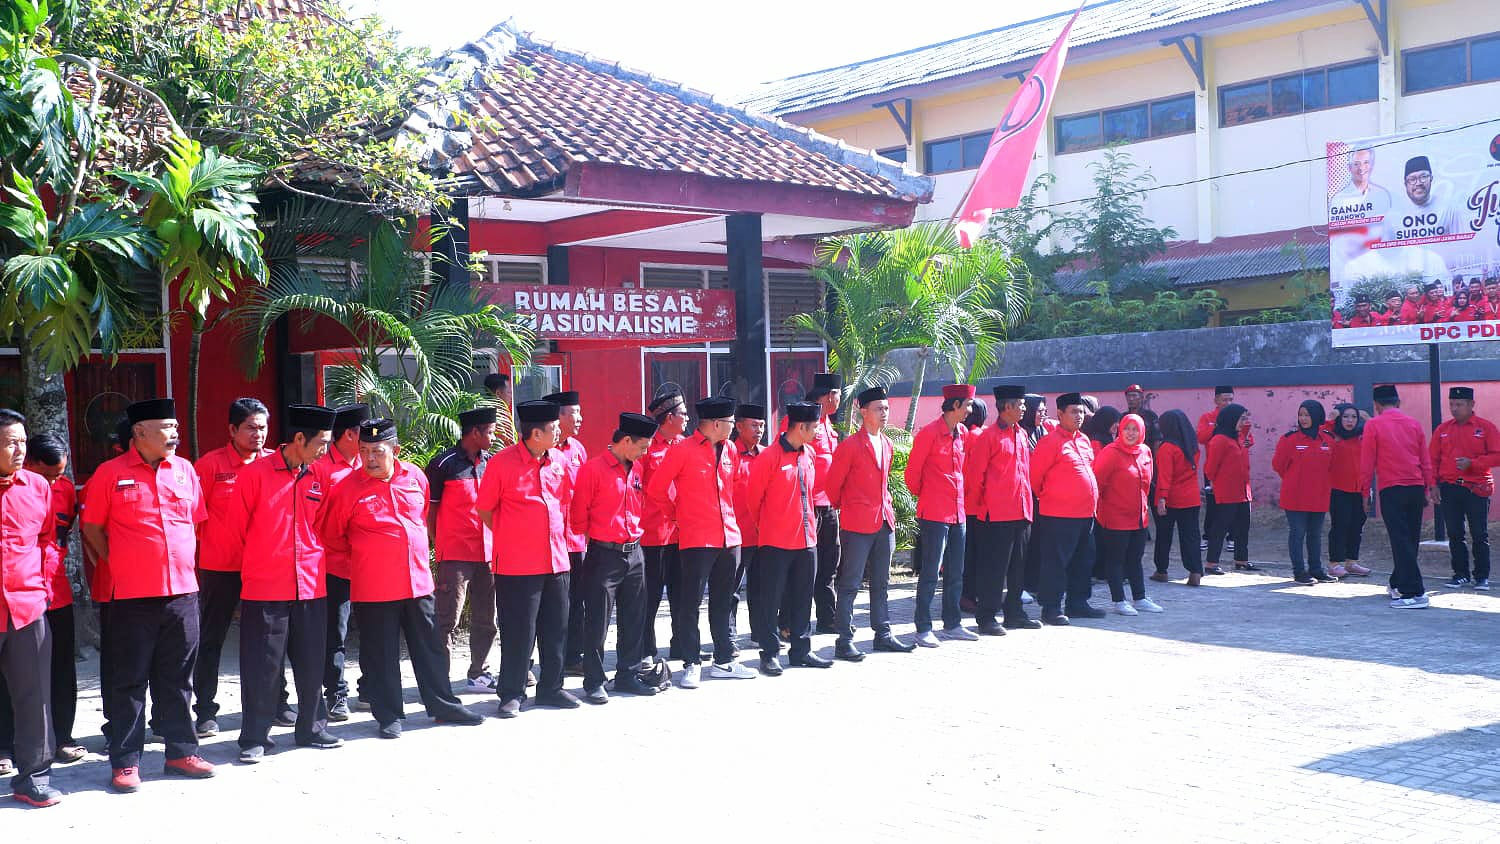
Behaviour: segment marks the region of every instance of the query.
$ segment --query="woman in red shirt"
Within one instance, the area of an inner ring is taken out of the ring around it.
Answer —
[[[1273,469],[1281,478],[1280,504],[1287,517],[1289,529],[1289,548],[1295,584],[1309,586],[1321,582],[1336,582],[1337,578],[1324,571],[1321,558],[1321,531],[1330,500],[1330,470],[1332,458],[1332,437],[1321,429],[1327,415],[1319,401],[1308,400],[1301,403],[1297,412],[1297,428],[1285,434],[1278,442],[1272,462]]]
[[[1156,447],[1154,458],[1156,483],[1153,509],[1155,514],[1156,534],[1154,554],[1155,572],[1150,576],[1153,581],[1164,582],[1169,580],[1168,571],[1174,527],[1179,539],[1179,550],[1183,565],[1189,573],[1188,586],[1199,586],[1203,572],[1199,522],[1201,502],[1198,475],[1199,446],[1193,425],[1182,410],[1169,410],[1162,414],[1157,424],[1163,439]]]
[[[1466,291],[1456,292],[1452,300],[1451,310],[1447,316],[1447,322],[1479,321],[1485,318],[1481,314],[1480,309],[1473,304],[1469,295]]]
[[[1162,608],[1146,596],[1142,564],[1150,509],[1149,497],[1153,471],[1153,455],[1145,443],[1145,422],[1137,414],[1127,414],[1120,423],[1118,437],[1097,454],[1093,466],[1099,490],[1099,502],[1097,510],[1097,554],[1105,565],[1115,613],[1133,617],[1141,612],[1163,612]],[[1126,602],[1123,583],[1128,576],[1134,602]]]
[[[1370,569],[1359,564],[1359,558],[1363,527],[1366,521],[1365,499],[1369,491],[1360,489],[1359,476],[1360,453],[1365,420],[1353,404],[1343,403],[1335,406],[1336,415],[1330,430],[1332,437],[1332,457],[1330,469],[1330,525],[1328,545],[1330,567],[1329,574],[1335,577],[1370,575]]]
[[[1219,562],[1226,538],[1233,540],[1233,558],[1235,570],[1259,570],[1249,560],[1248,545],[1251,505],[1251,494],[1249,478],[1249,452],[1242,442],[1250,425],[1250,413],[1241,405],[1231,403],[1220,410],[1207,449],[1204,472],[1215,494],[1209,520],[1206,574],[1224,574]]]

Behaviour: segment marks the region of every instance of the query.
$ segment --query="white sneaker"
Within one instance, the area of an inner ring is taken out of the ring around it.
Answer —
[[[1148,597],[1134,601],[1134,608],[1139,612],[1160,613],[1164,612],[1164,608],[1154,602],[1151,598]]]
[[[679,686],[684,689],[695,689],[699,688],[701,681],[701,664],[686,664],[679,682]]]
[[[1128,601],[1120,601],[1113,604],[1114,610],[1117,614],[1125,616],[1137,616],[1139,614],[1135,607]]]
[[[940,637],[944,639],[958,641],[979,641],[979,634],[960,626],[953,628],[946,628],[940,633]]]
[[[1027,605],[1034,604],[1035,600],[1031,593],[1023,590],[1021,596],[1022,605]]]
[[[1391,601],[1390,607],[1397,609],[1406,609],[1427,608],[1429,605],[1429,599],[1425,594],[1411,598],[1398,598]]]
[[[1399,590],[1392,586],[1388,586],[1387,591],[1389,598],[1393,600],[1400,599],[1401,597]]]
[[[481,693],[494,692],[497,688],[497,684],[492,675],[488,672],[484,672],[478,677],[468,679],[465,687],[466,691],[473,693]]]
[[[756,672],[737,662],[731,662],[723,665],[717,664],[710,665],[708,674],[711,679],[753,679],[757,676]]]
[[[929,648],[936,648],[941,645],[936,637],[931,630],[917,633],[914,640],[918,646]]]

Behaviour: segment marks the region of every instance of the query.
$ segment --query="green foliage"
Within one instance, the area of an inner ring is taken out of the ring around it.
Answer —
[[[913,548],[917,534],[916,511],[917,501],[905,484],[905,472],[912,444],[912,435],[904,429],[889,427],[884,430],[893,443],[893,458],[887,485],[891,493],[894,513],[896,517],[896,546],[900,551]]]
[[[1117,147],[1104,149],[1103,160],[1092,163],[1094,193],[1071,222],[1075,236],[1075,258],[1082,262],[1091,281],[1106,280],[1118,285],[1127,278],[1126,269],[1138,269],[1147,261],[1165,251],[1166,243],[1178,235],[1172,227],[1154,227],[1144,208],[1144,194],[1156,183],[1150,172],[1135,164],[1128,153]]]
[[[1287,307],[1267,309],[1255,314],[1240,318],[1236,323],[1240,325],[1271,324],[1306,321],[1327,321],[1331,319],[1331,301],[1328,271],[1310,267],[1307,251],[1300,242],[1293,240],[1282,247],[1283,254],[1299,257],[1301,268],[1288,281],[1286,288],[1292,298],[1292,304]]]
[[[1173,291],[1159,291],[1144,297],[1119,297],[1111,292],[1107,283],[1100,281],[1093,284],[1094,295],[1074,298],[1055,295],[1039,297],[1026,323],[1015,333],[1014,338],[1026,340],[1062,337],[1170,330],[1205,327],[1214,313],[1224,308],[1224,301],[1211,289],[1194,290],[1186,295]]]

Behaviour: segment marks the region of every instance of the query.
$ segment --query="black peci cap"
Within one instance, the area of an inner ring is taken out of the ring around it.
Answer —
[[[1079,405],[1085,405],[1082,396],[1076,392],[1061,394],[1056,401],[1056,406],[1060,412],[1070,406]]]
[[[580,397],[578,391],[562,391],[556,393],[550,394],[543,397],[543,401],[551,402],[560,406],[575,406],[580,404]]]
[[[516,409],[518,420],[523,423],[542,424],[560,420],[560,406],[550,401],[527,401],[518,405]]]
[[[816,404],[808,402],[794,402],[788,404],[786,408],[787,419],[789,424],[798,423],[817,422],[821,415],[821,408]]]
[[[465,431],[488,424],[494,424],[498,418],[497,410],[493,407],[481,407],[458,413],[458,419],[461,431]]]
[[[1465,386],[1456,386],[1449,389],[1449,399],[1470,400],[1474,400],[1474,388]]]
[[[1024,385],[1008,384],[1002,384],[994,386],[993,391],[994,398],[998,402],[1002,402],[1010,400],[1020,400],[1024,399],[1026,394]]]
[[[291,405],[287,407],[286,424],[289,429],[303,431],[319,431],[332,430],[336,414],[334,410],[325,406],[303,405]]]
[[[735,402],[731,397],[708,397],[695,402],[695,410],[699,420],[713,420],[728,419],[734,416]]]
[[[648,404],[647,409],[650,413],[655,413],[679,401],[685,401],[680,391],[673,390],[660,394]]]
[[[135,402],[127,407],[127,418],[132,425],[138,422],[150,420],[175,419],[176,415],[175,401],[171,398],[159,398]]]
[[[866,406],[876,401],[888,399],[887,391],[882,387],[877,386],[866,389],[857,395],[857,403],[862,407]]]
[[[334,431],[343,431],[357,427],[370,418],[370,407],[366,404],[359,403],[340,406],[335,409]]]
[[[386,418],[368,419],[359,425],[359,440],[363,443],[374,443],[396,441],[398,437],[396,421]]]
[[[757,404],[741,403],[736,409],[736,415],[738,419],[750,419],[754,420],[765,421],[767,417],[765,406]]]
[[[619,415],[618,430],[631,437],[642,438],[650,438],[655,435],[659,427],[653,418],[642,414],[625,412]]]
[[[1399,395],[1397,389],[1394,385],[1380,385],[1373,388],[1373,400],[1384,404],[1393,401],[1399,401]]]
[[[1232,386],[1224,385],[1219,386],[1215,386],[1214,391],[1215,395],[1234,395],[1234,389]]]
[[[1428,157],[1424,155],[1420,155],[1412,158],[1406,162],[1404,175],[1409,176],[1417,172],[1432,172],[1432,168]]]

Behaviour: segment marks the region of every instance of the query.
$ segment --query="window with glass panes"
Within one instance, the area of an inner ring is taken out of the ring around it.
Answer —
[[[1120,143],[1130,143],[1192,132],[1195,128],[1195,102],[1192,93],[1098,111],[1058,117],[1054,122],[1057,153],[1086,151]]]
[[[1402,55],[1404,92],[1409,94],[1463,85],[1500,80],[1500,33],[1494,33],[1463,41],[1407,50]]]
[[[1325,66],[1253,81],[1221,86],[1219,90],[1221,126],[1232,126],[1314,111],[1376,101],[1379,95],[1378,71],[1377,62],[1372,59],[1336,65]]]
[[[924,168],[926,173],[933,174],[958,171],[977,168],[982,162],[992,133],[988,131],[961,136],[924,142]]]

